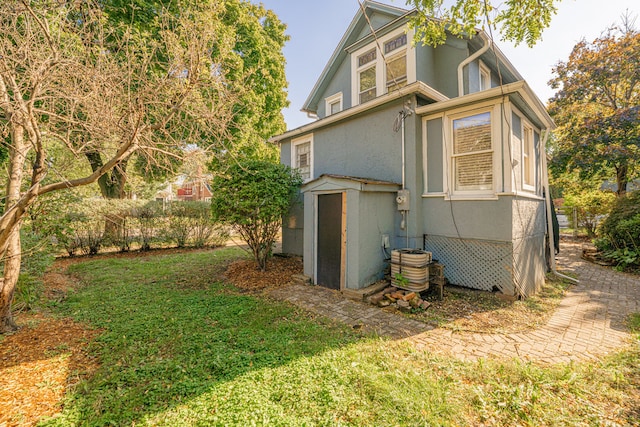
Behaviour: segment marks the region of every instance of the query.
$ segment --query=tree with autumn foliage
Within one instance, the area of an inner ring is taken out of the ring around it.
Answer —
[[[628,182],[637,176],[640,163],[640,32],[628,26],[622,30],[613,28],[590,43],[582,39],[573,49],[568,61],[558,63],[553,70],[555,76],[549,83],[558,91],[550,103],[550,112],[558,126],[553,149],[551,167],[554,174],[577,171],[582,178],[599,177],[603,180],[612,179],[617,183],[617,196],[626,194]]]

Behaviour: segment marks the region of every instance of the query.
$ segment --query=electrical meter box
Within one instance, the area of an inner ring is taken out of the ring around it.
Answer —
[[[410,195],[409,190],[404,189],[406,190],[399,190],[397,193],[396,201],[397,205],[397,209],[400,211],[406,211],[410,210]]]

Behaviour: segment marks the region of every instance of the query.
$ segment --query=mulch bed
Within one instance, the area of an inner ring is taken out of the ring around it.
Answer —
[[[55,319],[39,313],[20,314],[20,323],[28,325],[13,334],[5,337],[0,343],[0,426],[27,426],[34,425],[42,418],[52,416],[60,411],[60,402],[67,389],[95,371],[99,364],[86,352],[86,345],[99,333],[69,319]]]
[[[291,281],[291,276],[295,274],[302,274],[303,268],[302,258],[298,257],[289,257],[275,256],[269,260],[266,271],[262,272],[258,270],[253,260],[243,260],[232,263],[228,268],[225,274],[226,280],[241,289],[250,292],[260,292],[277,288],[285,285]]]

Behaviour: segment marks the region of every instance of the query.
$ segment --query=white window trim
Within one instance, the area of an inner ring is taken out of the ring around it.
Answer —
[[[497,197],[500,175],[501,175],[500,150],[501,133],[500,128],[501,122],[500,103],[494,103],[491,105],[477,105],[465,110],[456,110],[446,113],[443,122],[444,153],[443,188],[446,199],[462,199],[466,200],[485,199],[496,199]],[[454,182],[455,178],[455,173],[453,165],[453,122],[458,119],[484,113],[491,112],[491,150],[493,154],[493,161],[492,188],[488,190],[466,190],[468,191],[455,190]]]
[[[375,64],[376,68],[376,97],[383,95],[387,93],[386,80],[386,65],[377,43],[374,41],[361,48],[351,53],[351,71],[352,106],[359,105],[359,73],[369,67]],[[407,85],[417,81],[416,60],[416,50],[411,42],[414,36],[414,30],[407,27],[399,29],[384,36],[379,38],[379,46],[383,47],[385,43],[395,38],[404,33],[407,33],[407,44],[383,56],[388,59],[394,57],[399,54],[402,50],[406,50],[407,70]],[[376,49],[376,60],[358,68],[358,57],[374,48]]]
[[[339,92],[326,98],[325,99],[325,117],[331,115],[331,105],[335,103],[337,100],[339,103],[339,112],[343,110],[343,96],[342,92]]]
[[[314,179],[314,165],[315,161],[314,146],[314,141],[313,134],[309,134],[299,138],[293,139],[291,142],[291,166],[293,169],[297,169],[297,164],[296,147],[301,144],[310,143],[310,167],[309,178],[304,180],[305,183],[310,181]]]
[[[526,123],[523,118],[522,131],[522,150],[521,148],[522,156],[522,184],[523,190],[528,191],[535,193],[536,191],[537,168],[536,167],[536,157],[534,137],[534,131],[532,126],[527,121]],[[527,184],[525,178],[525,159],[524,154],[527,135],[527,131],[530,138],[531,150],[531,154],[530,152],[531,159],[528,159],[527,162],[532,170],[532,177],[533,185]]]
[[[491,88],[491,72],[489,68],[485,65],[483,61],[479,60],[478,63],[479,68],[478,77],[479,78],[478,83],[479,91],[482,91],[487,90]],[[482,85],[482,74],[486,74],[489,87],[483,88]]]
[[[517,195],[533,196],[538,196],[540,187],[538,185],[538,181],[540,172],[539,167],[539,156],[544,154],[536,152],[535,139],[534,135],[536,132],[541,136],[541,130],[532,124],[520,110],[511,104],[510,108],[509,117],[513,114],[517,115],[520,119],[521,123],[520,133],[522,136],[520,140],[520,156],[517,160],[520,164],[520,170],[521,188],[517,188],[516,182],[514,182],[513,173],[509,172],[512,189],[512,192]],[[533,186],[525,184],[524,173],[524,157],[525,129],[529,128],[531,132],[531,139],[533,159],[530,161],[533,168]],[[512,130],[510,137],[511,151],[513,154],[515,139]],[[511,126],[514,124],[511,121]]]

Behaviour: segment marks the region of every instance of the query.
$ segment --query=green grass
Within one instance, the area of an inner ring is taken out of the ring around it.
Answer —
[[[633,414],[625,409],[631,392],[639,388],[637,347],[599,363],[542,367],[520,361],[463,363],[416,350],[412,345],[361,335],[347,328],[279,302],[247,295],[219,280],[222,267],[241,252],[227,249],[211,252],[90,261],[71,267],[71,272],[80,277],[85,285],[54,308],[57,313],[102,329],[89,351],[100,361],[100,367],[91,377],[67,391],[62,414],[41,423],[46,426],[160,425],[169,426],[281,426],[480,425],[602,425],[609,421],[631,424]]]

